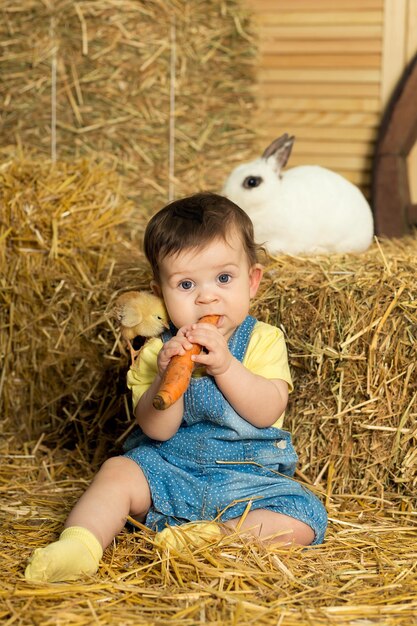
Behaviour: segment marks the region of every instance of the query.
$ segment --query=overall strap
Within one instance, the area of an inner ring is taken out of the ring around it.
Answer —
[[[240,361],[242,361],[244,357],[249,341],[252,332],[255,325],[256,325],[257,321],[253,316],[248,315],[239,327],[235,331],[229,340],[228,345],[229,345],[229,349],[233,356]]]

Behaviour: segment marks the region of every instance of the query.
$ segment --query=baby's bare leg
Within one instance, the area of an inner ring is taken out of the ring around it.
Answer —
[[[96,572],[104,549],[123,527],[129,513],[137,517],[145,517],[151,503],[150,490],[143,472],[135,462],[125,457],[114,457],[104,463],[90,486],[77,503],[66,521],[65,528],[58,541],[36,550],[30,560],[25,572],[26,580],[38,582],[52,582],[77,579],[83,574],[92,574]]]
[[[141,469],[135,462],[128,458],[120,456],[108,459],[102,466],[90,486],[77,503],[69,515],[64,527],[81,526],[91,531],[99,541],[103,549],[109,545],[115,536],[125,526],[127,514],[144,519],[151,504],[151,497],[148,483]]]
[[[240,518],[235,518],[225,522],[225,526],[234,529],[238,528],[243,531],[247,531],[266,542],[271,543],[309,545],[314,541],[315,534],[311,527],[303,522],[292,517],[266,509],[256,509],[249,512],[241,525],[239,527]]]

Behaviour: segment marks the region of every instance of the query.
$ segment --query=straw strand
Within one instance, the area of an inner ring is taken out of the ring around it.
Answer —
[[[57,136],[56,132],[57,122],[57,47],[55,37],[55,17],[53,14],[50,19],[50,37],[53,44],[51,59],[51,159],[54,164],[57,158]]]
[[[175,165],[175,105],[176,73],[176,28],[175,15],[173,15],[171,24],[170,33],[170,98],[169,131],[169,189],[168,200],[172,201],[174,198],[175,187],[174,183]]]

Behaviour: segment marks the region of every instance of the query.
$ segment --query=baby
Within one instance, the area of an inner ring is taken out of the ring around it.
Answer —
[[[152,290],[163,298],[171,323],[170,330],[147,342],[128,374],[128,386],[132,391],[137,430],[128,440],[125,454],[107,460],[69,515],[59,540],[34,552],[24,574],[29,581],[69,581],[96,572],[104,550],[124,526],[129,514],[156,531],[155,542],[160,545],[179,546],[175,526],[183,525],[191,543],[201,543],[238,528],[265,541],[304,545],[317,544],[323,541],[327,520],[326,511],[315,495],[292,478],[297,460],[289,432],[282,429],[284,414],[292,385],[283,333],[277,328],[249,316],[250,303],[257,292],[263,273],[250,219],[237,205],[217,194],[200,193],[171,203],[154,215],[147,226],[144,239],[145,252],[153,272]],[[203,351],[193,358],[196,366],[189,388],[183,396],[168,409],[161,411],[154,408],[152,402],[170,359],[190,349],[195,342],[202,345]],[[199,323],[200,318],[210,314],[220,315],[217,325]]]

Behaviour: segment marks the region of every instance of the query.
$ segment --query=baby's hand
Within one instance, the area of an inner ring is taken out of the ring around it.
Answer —
[[[177,334],[164,344],[159,353],[158,356],[157,362],[159,373],[162,376],[166,369],[172,357],[178,355],[182,355],[188,350],[192,348],[192,344],[185,335],[182,329],[180,329]]]
[[[229,367],[233,357],[229,350],[226,340],[217,327],[206,323],[196,323],[183,329],[186,338],[192,343],[199,343],[206,351],[198,355],[192,356],[192,360],[197,363],[204,365],[208,374],[214,376],[218,376],[224,373]]]

